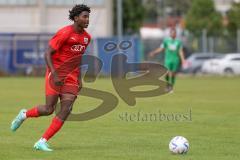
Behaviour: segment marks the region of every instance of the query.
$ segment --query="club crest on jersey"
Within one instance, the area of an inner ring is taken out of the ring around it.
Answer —
[[[84,37],[84,44],[88,44],[88,38],[86,37]]]

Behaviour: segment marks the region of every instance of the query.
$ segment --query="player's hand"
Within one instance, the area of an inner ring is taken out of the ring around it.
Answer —
[[[148,55],[149,58],[153,58],[155,54],[153,53],[155,52],[150,52]]]
[[[57,86],[62,86],[64,84],[63,81],[62,82],[57,73],[58,72],[53,72],[53,76],[54,84]]]
[[[188,62],[185,60],[183,60],[181,64],[183,69],[185,67],[188,66]]]

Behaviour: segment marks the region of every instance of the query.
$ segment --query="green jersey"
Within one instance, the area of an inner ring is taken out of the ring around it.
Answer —
[[[180,40],[177,39],[167,38],[165,40],[164,38],[163,44],[162,42],[161,48],[164,48],[165,50],[165,62],[168,61],[179,63],[180,62],[180,58],[179,54],[181,47],[182,49],[182,44]]]

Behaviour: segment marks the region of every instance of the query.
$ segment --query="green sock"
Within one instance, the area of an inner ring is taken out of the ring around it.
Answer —
[[[170,80],[170,82],[173,86],[175,84],[175,80],[176,80],[175,76],[172,76]]]
[[[165,80],[169,83],[170,83],[168,74],[165,78]]]

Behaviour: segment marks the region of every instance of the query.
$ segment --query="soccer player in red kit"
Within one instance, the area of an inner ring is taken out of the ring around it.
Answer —
[[[35,143],[34,148],[38,150],[47,151],[53,151],[48,147],[47,141],[59,131],[70,113],[74,102],[80,89],[81,89],[80,70],[81,58],[90,42],[91,38],[89,34],[84,29],[88,27],[89,21],[90,8],[87,6],[82,4],[80,5],[75,5],[69,12],[69,19],[73,21],[73,25],[66,26],[59,30],[52,38],[49,42],[49,46],[45,54],[45,59],[47,66],[45,79],[46,105],[38,105],[29,110],[23,109],[20,111],[16,118],[12,121],[11,128],[12,131],[16,131],[24,121],[29,118],[36,117],[51,115],[54,111],[58,100],[60,97],[61,108],[60,110],[53,119],[49,127],[38,141]]]

